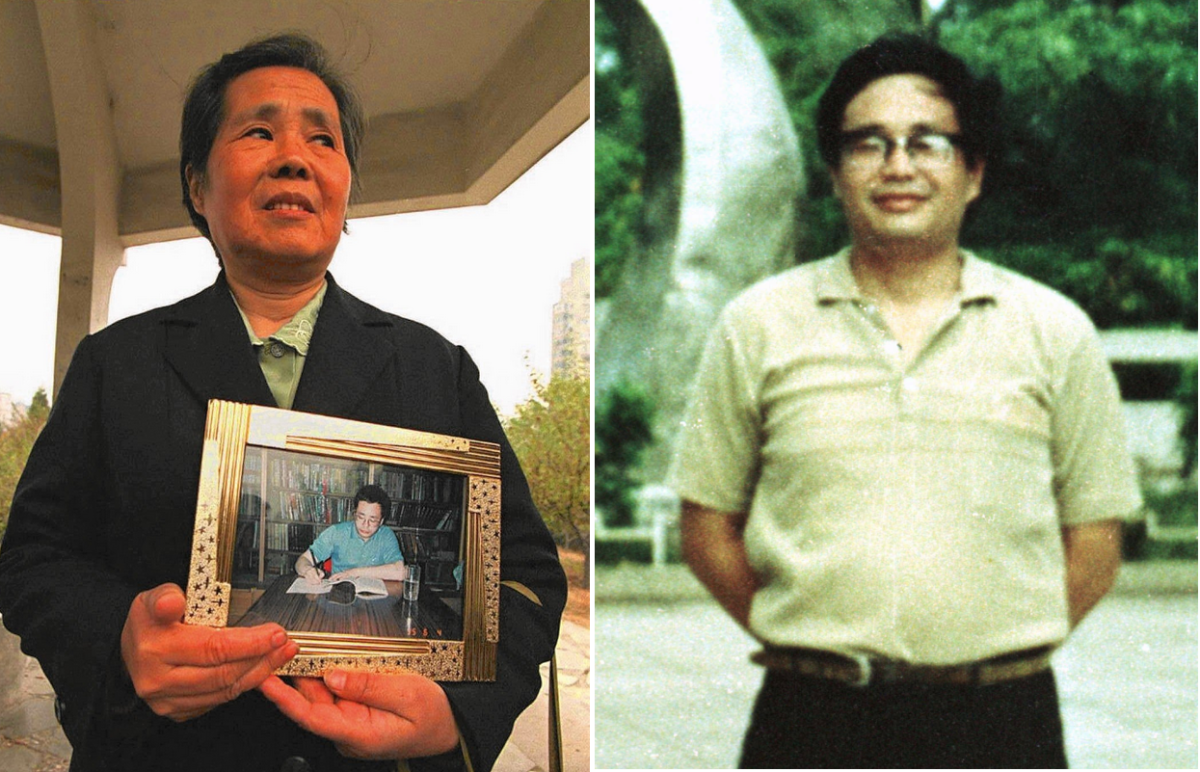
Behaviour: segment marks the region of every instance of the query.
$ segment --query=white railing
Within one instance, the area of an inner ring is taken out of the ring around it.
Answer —
[[[605,526],[602,513],[597,510],[594,526],[594,536],[596,543],[609,542],[649,542],[651,546],[651,558],[654,566],[665,565],[667,561],[669,530],[678,526],[679,500],[672,490],[660,485],[651,485],[639,489],[635,495],[634,525],[611,528]]]

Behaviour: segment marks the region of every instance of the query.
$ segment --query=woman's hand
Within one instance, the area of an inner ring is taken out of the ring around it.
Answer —
[[[121,654],[137,694],[156,714],[180,721],[192,719],[258,686],[278,668],[295,656],[299,649],[279,624],[266,624],[253,627],[210,628],[182,623],[187,602],[182,590],[175,584],[165,584],[139,594],[132,603],[121,635]]]
[[[440,754],[453,749],[458,743],[457,725],[444,691],[436,682],[417,674],[384,674],[361,671],[335,670],[325,674],[324,678],[295,678],[290,686],[277,676],[269,676],[258,689],[286,715],[306,730],[333,741],[342,755],[360,759],[402,759]]]

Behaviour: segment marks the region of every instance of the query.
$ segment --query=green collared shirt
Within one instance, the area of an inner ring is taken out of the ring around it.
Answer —
[[[761,282],[727,305],[708,345],[680,433],[670,483],[681,497],[720,512],[749,514],[744,533],[747,558],[762,582],[750,609],[750,630],[769,643],[935,664],[967,662],[1062,641],[1069,630],[1061,527],[1128,515],[1140,506],[1136,473],[1124,440],[1124,421],[1115,382],[1090,320],[1071,302],[1046,287],[964,252],[960,295],[912,358],[904,356],[878,310],[854,283],[847,250],[837,256],[791,269]]]
[[[329,284],[324,283],[316,295],[277,331],[264,339],[257,336],[243,310],[238,308],[252,344],[255,348],[261,369],[278,406],[285,409],[291,409],[319,312]]]

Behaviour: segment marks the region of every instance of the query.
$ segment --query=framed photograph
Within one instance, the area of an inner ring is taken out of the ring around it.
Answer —
[[[499,626],[500,450],[498,444],[214,399],[208,408],[187,598],[186,623],[219,627],[278,622],[300,646],[300,652],[279,674],[316,676],[333,667],[417,672],[442,681],[494,679]]]

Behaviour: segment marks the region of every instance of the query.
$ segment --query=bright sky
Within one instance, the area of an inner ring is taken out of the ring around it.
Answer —
[[[350,220],[351,234],[343,237],[330,269],[344,288],[382,309],[426,323],[471,352],[494,404],[506,415],[530,393],[526,360],[541,373],[549,372],[552,309],[573,261],[593,256],[593,135],[590,121],[571,135],[486,206]],[[26,404],[39,386],[51,391],[60,238],[0,225],[0,391]],[[110,322],[181,299],[209,285],[217,274],[217,261],[207,241],[199,238],[126,249],[126,264],[116,274],[110,304]]]

